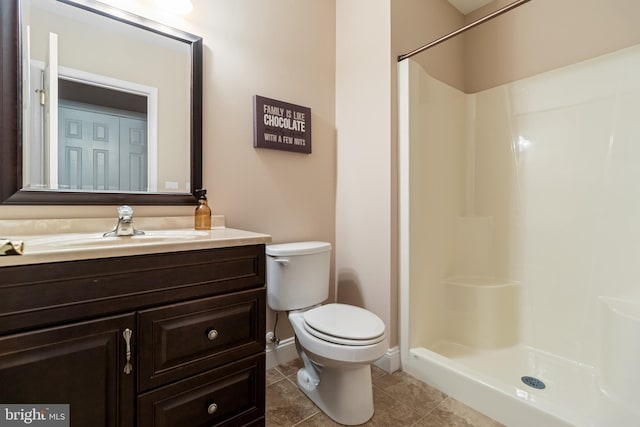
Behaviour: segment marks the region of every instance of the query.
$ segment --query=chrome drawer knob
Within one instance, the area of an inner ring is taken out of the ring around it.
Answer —
[[[217,404],[213,403],[209,405],[207,409],[208,414],[214,414],[217,410],[218,407]]]
[[[211,329],[207,334],[207,336],[210,341],[214,341],[218,336],[218,331],[214,329]]]

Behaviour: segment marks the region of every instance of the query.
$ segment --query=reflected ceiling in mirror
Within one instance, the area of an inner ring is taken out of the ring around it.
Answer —
[[[12,7],[2,1],[2,24],[12,23],[21,43],[16,60],[22,72],[22,86],[16,95],[22,108],[16,120],[16,138],[23,143],[15,152],[15,193],[5,187],[8,170],[1,170],[3,203],[113,204],[118,203],[143,204],[173,204],[194,203],[193,190],[201,186],[202,42],[200,38],[89,0],[22,0],[22,19],[15,23],[6,16]],[[3,34],[2,47],[9,43]],[[8,122],[8,116],[3,115],[3,123]],[[8,78],[3,68],[3,81]]]

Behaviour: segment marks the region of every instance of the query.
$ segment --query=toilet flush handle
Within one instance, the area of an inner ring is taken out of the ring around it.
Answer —
[[[289,260],[285,258],[277,258],[274,260],[277,264],[278,263],[282,265],[285,266],[289,264]]]

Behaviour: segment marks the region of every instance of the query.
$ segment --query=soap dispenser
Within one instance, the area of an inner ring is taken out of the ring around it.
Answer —
[[[195,193],[198,198],[198,205],[195,210],[195,230],[211,230],[211,210],[208,204],[206,196],[206,189],[198,189]]]

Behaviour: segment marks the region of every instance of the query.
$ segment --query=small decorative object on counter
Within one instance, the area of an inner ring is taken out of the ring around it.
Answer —
[[[4,238],[0,237],[0,256],[7,255],[22,255],[24,248],[24,243],[21,241],[17,241]]]
[[[199,189],[195,192],[198,199],[198,205],[195,210],[195,230],[211,230],[211,210],[208,204],[206,196],[206,189]]]

